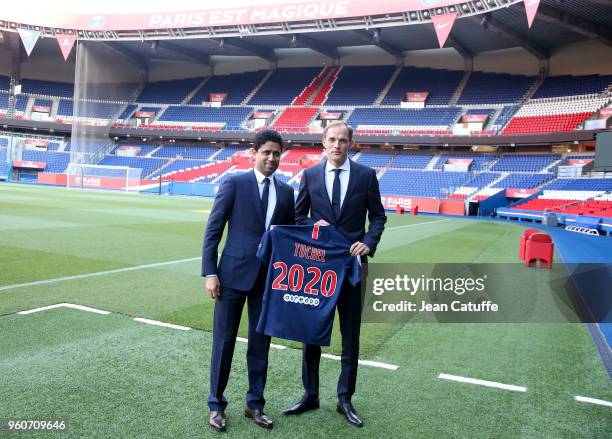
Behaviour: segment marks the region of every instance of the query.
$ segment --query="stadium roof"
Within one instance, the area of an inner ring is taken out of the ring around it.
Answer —
[[[420,4],[432,8],[394,13],[344,18],[260,23],[262,24],[173,28],[133,31],[74,31],[82,39],[113,41],[114,47],[143,65],[153,61],[183,61],[214,65],[214,56],[257,56],[273,63],[281,58],[304,55],[303,49],[308,49],[332,59],[339,58],[357,48],[372,52],[383,51],[399,59],[411,51],[439,48],[431,17],[454,11],[458,15],[445,47],[453,47],[465,59],[487,51],[521,47],[539,59],[546,59],[559,47],[585,40],[596,40],[612,47],[612,0],[541,0],[533,26],[529,29],[523,0],[474,0],[470,1],[420,0]],[[0,21],[0,29],[15,30],[22,26]],[[60,29],[31,27],[40,29],[43,36],[59,33]],[[439,8],[435,4],[456,4]]]

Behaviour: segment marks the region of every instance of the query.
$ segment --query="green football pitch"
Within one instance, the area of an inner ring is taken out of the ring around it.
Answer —
[[[144,196],[118,193],[73,191],[57,188],[1,184],[0,195],[0,418],[68,419],[68,433],[60,437],[163,438],[213,437],[219,434],[208,430],[206,400],[208,389],[213,301],[206,296],[199,273],[202,238],[211,200],[195,198]],[[434,323],[362,324],[361,359],[397,366],[395,370],[364,364],[359,369],[358,386],[353,402],[366,424],[363,429],[352,428],[335,410],[335,388],[340,366],[336,358],[321,359],[321,409],[296,417],[284,418],[280,412],[301,397],[301,353],[295,343],[273,340],[278,346],[270,350],[266,411],[276,423],[273,431],[263,431],[242,415],[246,388],[246,344],[238,341],[228,391],[228,437],[276,437],[543,438],[607,438],[612,430],[612,408],[575,399],[579,396],[612,402],[612,386],[585,324],[438,324]],[[419,262],[517,263],[517,244],[524,227],[514,224],[426,216],[412,217],[391,214],[374,262],[412,263]],[[140,318],[192,328],[188,330],[147,324],[133,319]],[[61,303],[81,306],[59,306],[22,315],[18,312]],[[467,382],[466,378],[517,387],[493,387]],[[339,338],[336,331],[328,354],[339,355]],[[33,437],[53,437],[52,433],[36,433]],[[246,337],[245,314],[240,336]],[[445,376],[459,377],[460,381],[441,379]]]

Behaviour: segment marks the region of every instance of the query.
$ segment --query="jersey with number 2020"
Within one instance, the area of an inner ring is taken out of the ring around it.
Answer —
[[[326,346],[330,344],[335,308],[345,278],[353,285],[357,285],[361,279],[361,267],[358,258],[350,256],[349,249],[352,244],[344,234],[331,226],[306,225],[302,226],[277,226],[266,232],[262,238],[257,256],[264,264],[268,264],[268,269],[261,313],[256,332],[285,339],[294,340],[313,345]]]

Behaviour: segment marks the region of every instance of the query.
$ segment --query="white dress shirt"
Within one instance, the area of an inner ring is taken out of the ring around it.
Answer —
[[[265,214],[265,228],[268,229],[273,215],[277,200],[274,175],[268,177],[270,181],[269,192],[268,204],[267,211]],[[264,183],[265,175],[262,174],[258,169],[254,168],[254,172],[258,183],[259,194],[261,198],[265,184]]]
[[[348,156],[344,163],[337,168],[342,170],[339,175],[340,185],[341,183],[340,200],[340,207],[342,207],[343,202],[345,198],[347,192],[348,184],[350,173],[350,164]],[[335,176],[334,169],[337,169],[328,161],[326,162],[325,173],[325,184],[328,195],[331,204],[332,201],[333,189],[333,184]]]

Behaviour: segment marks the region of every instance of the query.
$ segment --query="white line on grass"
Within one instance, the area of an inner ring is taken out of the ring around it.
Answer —
[[[139,322],[151,325],[164,327],[185,331],[191,330],[192,328],[184,326],[172,324],[154,320],[152,320],[144,318],[135,318],[132,320]]]
[[[578,401],[588,403],[605,406],[612,407],[612,402],[607,401],[588,397],[579,396],[575,396],[575,400]]]
[[[387,228],[386,231],[403,229],[405,228],[418,227],[416,226],[428,225],[443,222],[451,221],[450,217],[449,219],[445,219],[432,221],[422,222],[414,224],[412,224],[397,226]]]
[[[28,310],[18,312],[17,314],[26,315],[34,313],[62,307],[80,310],[83,311],[90,312],[103,315],[107,315],[111,313],[110,312],[76,304],[64,303],[57,304]]]
[[[504,384],[496,382],[470,378],[442,373],[441,372],[437,378],[453,381],[466,383],[507,390],[519,392],[527,392],[527,387]]]
[[[287,347],[287,346],[275,344],[271,343],[270,346],[271,347],[275,349],[282,350],[286,349]],[[246,338],[240,337],[236,337],[236,340],[244,343],[248,343],[248,339]]]
[[[368,360],[358,360],[358,363],[362,365],[374,367],[381,368],[389,370],[398,370],[399,366],[386,363]],[[340,361],[342,357],[332,354],[322,353],[321,355],[322,357],[338,361]]]
[[[111,274],[126,272],[143,269],[160,267],[163,266],[189,262],[202,259],[200,256],[191,258],[169,261],[128,267],[112,270],[89,273],[78,275],[68,276],[25,283],[2,286],[0,288],[0,292],[12,289],[35,286],[56,283],[64,281],[74,280],[106,275]]]

